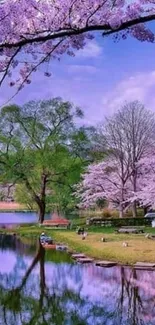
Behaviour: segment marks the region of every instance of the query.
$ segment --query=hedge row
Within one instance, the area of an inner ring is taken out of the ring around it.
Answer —
[[[107,227],[113,227],[130,226],[151,226],[153,218],[129,218],[115,219],[111,219],[93,218],[89,218],[91,219],[87,220],[87,225],[93,225]]]

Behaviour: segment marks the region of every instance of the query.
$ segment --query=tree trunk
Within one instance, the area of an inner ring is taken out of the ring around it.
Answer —
[[[45,202],[40,201],[40,203],[38,203],[39,211],[39,223],[42,224],[44,220],[45,214]]]
[[[120,204],[119,213],[119,218],[123,218],[124,216],[123,208],[122,204]]]
[[[44,174],[42,174],[41,182],[41,186],[40,199],[38,203],[39,209],[39,223],[41,223],[42,224],[44,220],[46,207],[46,202],[45,204],[46,196],[46,192],[47,176]]]
[[[148,207],[144,207],[144,215],[147,214]]]
[[[121,198],[121,201],[119,207],[119,218],[123,218],[124,216],[124,211],[123,207],[124,203],[123,204],[124,200],[124,183],[122,180]]]
[[[27,178],[25,178],[25,184],[28,190],[31,192],[34,199],[34,200],[38,206],[39,212],[39,223],[43,224],[46,208],[46,189],[47,179],[47,175],[43,173],[41,179],[41,187],[40,194],[36,193],[32,186]]]
[[[133,218],[136,218],[137,216],[137,205],[135,200],[132,205],[132,210]]]
[[[135,194],[137,190],[137,173],[136,168],[134,163],[133,174],[133,190]],[[132,205],[132,210],[133,218],[136,218],[137,216],[137,204],[135,200]]]

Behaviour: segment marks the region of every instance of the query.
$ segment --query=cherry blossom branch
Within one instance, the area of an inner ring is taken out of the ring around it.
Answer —
[[[11,97],[4,103],[3,104],[1,107],[1,108],[6,105],[13,99],[16,97],[19,92],[23,87],[23,86],[27,80],[28,80],[31,75],[41,64],[45,62],[48,57],[50,57],[50,56],[55,50],[63,41],[64,40],[60,40],[48,54],[37,64],[36,64],[26,76],[23,80],[19,87],[12,97]],[[3,81],[5,77],[6,76],[4,76]]]
[[[31,63],[29,63],[29,56],[37,61],[36,66],[45,62],[44,57],[41,61],[38,52],[43,52],[45,59],[52,48],[55,41],[64,41],[64,43],[52,58],[59,57],[65,53],[69,55],[74,55],[73,51],[81,49],[85,46],[87,39],[93,39],[92,32],[102,32],[103,37],[111,35],[118,39],[118,36],[125,38],[129,34],[141,41],[155,42],[155,37],[154,32],[148,28],[147,23],[155,20],[155,9],[153,6],[154,2],[151,0],[133,0],[126,3],[126,1],[114,0],[66,0],[63,2],[60,0],[49,1],[27,0],[8,0],[0,3],[0,52],[1,56],[0,65],[0,73],[3,73],[1,84],[5,77],[11,74],[9,68],[14,68],[12,65],[13,59],[16,58],[14,66],[16,67],[20,60],[20,55],[25,54],[27,63],[27,71],[29,66],[29,70],[35,71],[35,68],[31,70]],[[24,72],[21,70],[21,78],[25,80]],[[9,86],[13,86],[12,82]]]
[[[66,28],[62,30],[57,31],[53,33],[50,30],[48,35],[42,35],[37,37],[20,40],[20,41],[11,43],[7,42],[2,44],[0,44],[0,50],[4,48],[8,48],[9,49],[19,47],[21,48],[28,44],[32,44],[45,42],[49,40],[54,40],[60,38],[66,37],[77,36],[88,32],[101,31],[106,31],[103,35],[103,36],[107,36],[133,27],[140,24],[153,21],[155,20],[155,14],[154,14],[146,16],[142,17],[141,17],[122,23],[121,26],[117,27],[113,29],[111,27],[109,24],[99,25],[85,26],[84,28],[80,28],[74,29],[73,28],[69,29]],[[42,33],[41,31],[38,33]]]
[[[17,49],[14,54],[13,56],[12,54],[12,56],[7,64],[6,69],[5,67],[5,71],[1,79],[0,80],[0,85],[1,87],[2,83],[7,75],[10,67],[14,59],[19,52],[20,52],[21,48],[20,47],[18,48]]]

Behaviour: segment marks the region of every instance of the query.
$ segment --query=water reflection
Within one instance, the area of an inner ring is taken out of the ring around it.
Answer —
[[[117,267],[106,269],[91,265],[85,266],[73,264],[68,255],[64,253],[51,251],[46,252],[38,243],[26,243],[12,236],[0,236],[0,243],[0,324],[11,325],[24,325],[28,324],[33,325],[91,325],[155,325],[155,272],[150,272],[136,271],[132,269],[123,267]]]

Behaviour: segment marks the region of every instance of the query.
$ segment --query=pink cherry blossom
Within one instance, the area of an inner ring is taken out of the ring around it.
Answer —
[[[110,157],[104,161],[97,164],[93,164],[89,166],[86,172],[82,177],[81,183],[77,185],[76,195],[80,200],[80,207],[86,208],[95,206],[99,199],[105,199],[109,204],[113,208],[125,210],[127,206],[128,208],[136,200],[140,206],[147,206],[155,208],[155,154],[153,153],[145,157],[141,158],[137,164],[137,187],[136,192],[133,191],[132,180],[132,172],[124,183],[123,181],[121,169],[118,161],[113,161]]]
[[[109,158],[102,162],[97,164],[93,164],[89,166],[87,172],[83,175],[83,179],[79,185],[77,186],[77,190],[76,195],[81,201],[80,207],[81,206],[85,208],[95,206],[99,199],[104,199],[109,202],[110,205],[118,209],[123,211],[128,205],[132,200],[134,196],[132,189],[132,185],[129,177],[125,179],[123,177],[122,171],[118,161],[114,161],[116,160]]]
[[[150,206],[154,208],[155,208],[155,154],[150,154],[150,155],[146,157],[141,159],[137,165],[138,165],[138,184],[139,189],[138,190],[134,195],[135,195],[135,199],[137,199],[142,206]]]
[[[18,84],[18,88],[22,88],[23,83],[30,79],[32,73],[38,70],[39,65],[54,59],[60,59],[61,55],[65,54],[73,56],[76,51],[84,47],[88,39],[92,39],[94,31],[102,33],[104,37],[110,34],[115,34],[114,39],[125,38],[130,35],[141,41],[155,42],[154,33],[146,23],[155,19],[155,5],[153,0],[137,0],[133,1],[117,0],[57,0],[53,1],[47,0],[37,1],[39,0],[5,0],[0,5],[0,51],[1,55],[0,66],[0,73],[2,73],[0,84],[12,69],[16,69],[16,74],[19,73]],[[25,61],[28,64],[25,70]]]

